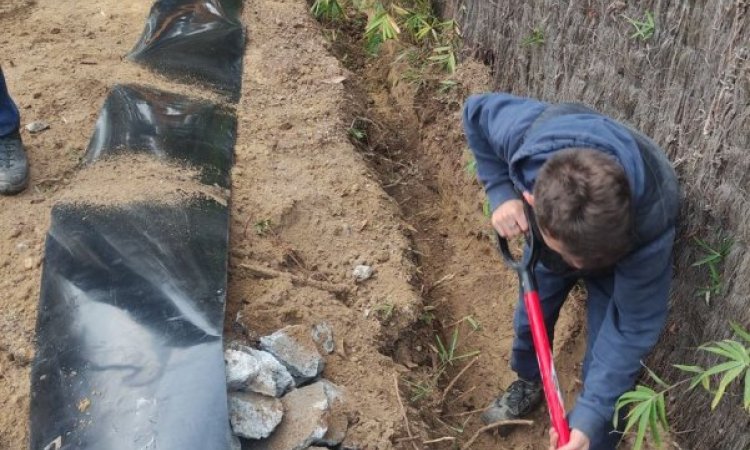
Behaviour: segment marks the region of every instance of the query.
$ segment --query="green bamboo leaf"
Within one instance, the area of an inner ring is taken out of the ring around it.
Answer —
[[[649,427],[653,438],[658,448],[661,448],[661,437],[658,430],[657,422],[658,416],[658,412],[656,402],[652,402],[652,405],[648,413],[649,419]]]
[[[650,407],[650,401],[644,401],[631,409],[627,416],[628,420],[624,432],[628,432],[646,413],[646,412]]]
[[[710,386],[707,386],[707,382],[705,381],[709,379],[702,374],[693,377],[689,386],[688,385],[688,390],[690,390],[694,389],[697,385],[701,384],[706,390],[710,390]]]
[[[750,333],[749,333],[742,328],[739,324],[734,322],[730,322],[730,325],[733,331],[739,336],[743,339],[750,343]]]
[[[730,370],[741,367],[745,365],[740,361],[729,361],[710,368],[706,370],[703,376],[706,377]]]
[[[750,364],[750,349],[746,348],[738,342],[733,340],[725,340],[724,342],[728,348],[732,349],[733,353],[737,355],[737,360],[743,361],[747,364]]]
[[[664,393],[661,393],[657,399],[656,402],[658,410],[658,416],[664,430],[668,430],[669,425],[667,419]]]
[[[649,419],[649,415],[644,412],[640,418],[638,425],[636,440],[634,445],[633,450],[640,450],[642,447],[645,434]]]
[[[641,385],[637,385],[639,386],[636,386],[636,391],[639,392],[646,393],[650,397],[654,396],[656,394],[654,390],[646,386]]]
[[[640,401],[648,400],[652,396],[647,392],[636,390],[627,392],[620,396],[620,399],[623,400],[634,399]]]
[[[729,383],[730,383],[741,374],[745,367],[737,367],[737,368],[727,371],[724,376],[720,382],[715,396],[711,404],[711,408],[712,410],[716,407],[723,396],[725,390]]]
[[[676,364],[672,366],[686,372],[697,373],[703,373],[704,369],[699,366],[694,366],[680,365]]]
[[[704,374],[701,378],[701,384],[702,386],[705,390],[710,392],[711,390],[710,382],[710,378]]]
[[[738,352],[736,347],[732,346],[729,342],[734,342],[732,341],[723,341],[719,342],[715,342],[713,346],[704,346],[703,350],[723,356],[731,360],[738,361],[742,360],[744,356],[745,352],[744,347],[740,346],[740,351]]]
[[[744,399],[743,404],[745,409],[746,408],[750,413],[750,368],[746,371],[744,383],[745,381],[744,392]]]
[[[649,368],[644,365],[650,377],[655,380],[658,384],[665,388],[669,388],[670,386],[660,378]]]

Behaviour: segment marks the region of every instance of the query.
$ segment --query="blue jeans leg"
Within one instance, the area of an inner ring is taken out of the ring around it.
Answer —
[[[574,284],[575,279],[562,276],[551,272],[542,264],[538,262],[535,272],[538,287],[538,291],[550,343],[552,346],[554,335],[554,326],[558,318],[560,310],[570,290]],[[522,295],[519,295],[519,301],[516,308],[514,318],[514,326],[515,336],[512,348],[511,367],[521,379],[539,381],[540,375],[527,314]]]
[[[612,300],[612,296],[614,284],[614,275],[584,279],[588,294],[587,305],[587,347],[583,365],[583,379],[585,380],[591,363],[593,348],[599,333],[604,318]],[[590,447],[591,450],[614,450],[616,447],[622,435],[614,430],[611,421],[604,432],[597,436],[589,436],[591,442]],[[624,417],[620,417],[619,423],[624,424]]]
[[[20,118],[18,110],[15,104],[9,95],[3,73],[0,67],[0,138],[14,132],[19,128],[20,122]]]

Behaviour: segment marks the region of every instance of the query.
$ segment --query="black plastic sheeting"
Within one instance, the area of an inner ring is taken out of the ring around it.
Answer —
[[[236,139],[237,122],[235,116],[225,108],[215,104],[140,86],[126,85],[116,85],[112,89],[102,109],[84,159],[90,163],[104,156],[121,152],[148,152],[160,158],[169,158],[183,161],[201,170],[201,181],[209,185],[216,184],[225,188],[230,188],[230,172],[233,161],[233,151]]]
[[[132,60],[151,68],[160,73],[186,81],[197,81],[205,84],[235,100],[239,99],[245,38],[244,29],[238,17],[241,4],[241,0],[158,0],[152,8],[145,29],[139,41],[128,57]]]
[[[42,449],[60,437],[63,449],[119,450],[148,449],[230,449],[222,336],[227,270],[228,214],[226,207],[208,199],[197,199],[184,205],[138,204],[122,208],[69,205],[55,206],[47,240],[37,327],[37,352],[31,372],[31,450]]]

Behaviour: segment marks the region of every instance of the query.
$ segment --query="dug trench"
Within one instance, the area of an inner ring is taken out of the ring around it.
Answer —
[[[489,91],[489,68],[472,60],[464,61],[452,76],[424,66],[416,71],[410,53],[415,50],[403,44],[384,45],[377,57],[367,56],[359,31],[348,28],[344,34],[328,33],[331,51],[355,76],[346,83],[350,97],[348,128],[350,138],[366,158],[384,190],[398,203],[401,216],[407,225],[418,276],[414,284],[423,301],[422,313],[412,327],[406,327],[394,342],[380,350],[410,371],[403,371],[400,384],[411,422],[410,436],[395,437],[398,448],[418,448],[527,449],[547,449],[548,417],[544,407],[532,416],[533,426],[484,432],[479,416],[490,400],[516,378],[508,364],[513,334],[513,316],[518,294],[518,282],[514,272],[502,266],[484,209],[484,194],[476,179],[461,123],[462,103],[469,94]],[[585,347],[584,293],[576,287],[562,311],[555,332],[555,358],[566,405],[571,407],[580,388],[580,364]]]

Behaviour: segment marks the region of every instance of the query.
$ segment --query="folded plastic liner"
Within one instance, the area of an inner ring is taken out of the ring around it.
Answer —
[[[150,88],[132,85],[114,85],[103,106],[84,159],[90,163],[104,156],[125,152],[137,152],[150,153],[157,157],[178,160],[197,168],[201,171],[201,181],[209,185],[216,184],[225,188],[230,188],[230,172],[233,160],[233,150],[236,138],[237,120],[229,110],[216,104]]]
[[[121,207],[59,205],[52,209],[52,222],[47,238],[37,328],[37,350],[31,373],[30,449],[228,449],[230,443],[222,339],[227,270],[228,208],[209,199],[195,199],[181,205],[144,203]]]
[[[240,0],[159,0],[152,7],[144,32],[133,50],[128,56],[131,60],[148,67],[159,73],[185,81],[196,81],[207,85],[236,101],[239,97],[242,71],[242,59],[245,41],[244,29],[238,17],[241,4]]]

